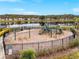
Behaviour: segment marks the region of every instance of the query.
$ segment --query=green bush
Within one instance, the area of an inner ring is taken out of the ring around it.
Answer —
[[[36,59],[36,55],[35,51],[31,50],[25,50],[27,51],[23,51],[19,54],[21,55],[20,59]]]
[[[72,28],[70,28],[70,30],[75,36],[76,34],[76,30]]]
[[[74,39],[71,43],[70,41],[70,47],[75,47],[79,45],[79,40],[78,39]]]

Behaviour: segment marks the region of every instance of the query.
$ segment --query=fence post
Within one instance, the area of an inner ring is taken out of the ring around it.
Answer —
[[[38,53],[40,50],[39,51],[40,46],[40,43],[38,41]]]
[[[69,36],[69,48],[71,45],[70,46],[71,43],[71,36]]]
[[[31,36],[30,32],[31,34],[30,29],[29,27],[29,29],[29,39]]]
[[[14,40],[16,40],[16,29],[14,29]]]
[[[22,51],[23,49],[23,40],[22,42]]]
[[[64,49],[64,39],[62,39],[62,49]]]
[[[53,49],[53,39],[51,42],[51,46]]]

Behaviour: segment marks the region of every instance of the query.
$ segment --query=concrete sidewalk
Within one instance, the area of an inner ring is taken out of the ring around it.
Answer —
[[[3,44],[3,37],[0,37],[0,59],[5,59],[5,56]]]

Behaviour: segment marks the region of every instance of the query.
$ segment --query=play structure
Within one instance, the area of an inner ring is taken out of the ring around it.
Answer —
[[[44,23],[42,23],[40,24],[42,28],[41,29],[39,32],[39,35],[48,34],[52,37],[52,32],[54,32],[56,34],[62,34],[63,32],[63,31],[60,27],[60,26],[55,27],[57,28],[51,28],[48,24]]]
[[[39,35],[46,34],[47,34],[47,33],[52,35],[52,28],[51,30],[47,24],[42,25],[44,26],[40,26],[42,27],[40,31],[39,30]]]

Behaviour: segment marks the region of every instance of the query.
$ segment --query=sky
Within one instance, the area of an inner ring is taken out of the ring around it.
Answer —
[[[79,15],[79,0],[0,0],[0,14],[21,14],[34,15],[53,15],[66,14],[70,14]]]

